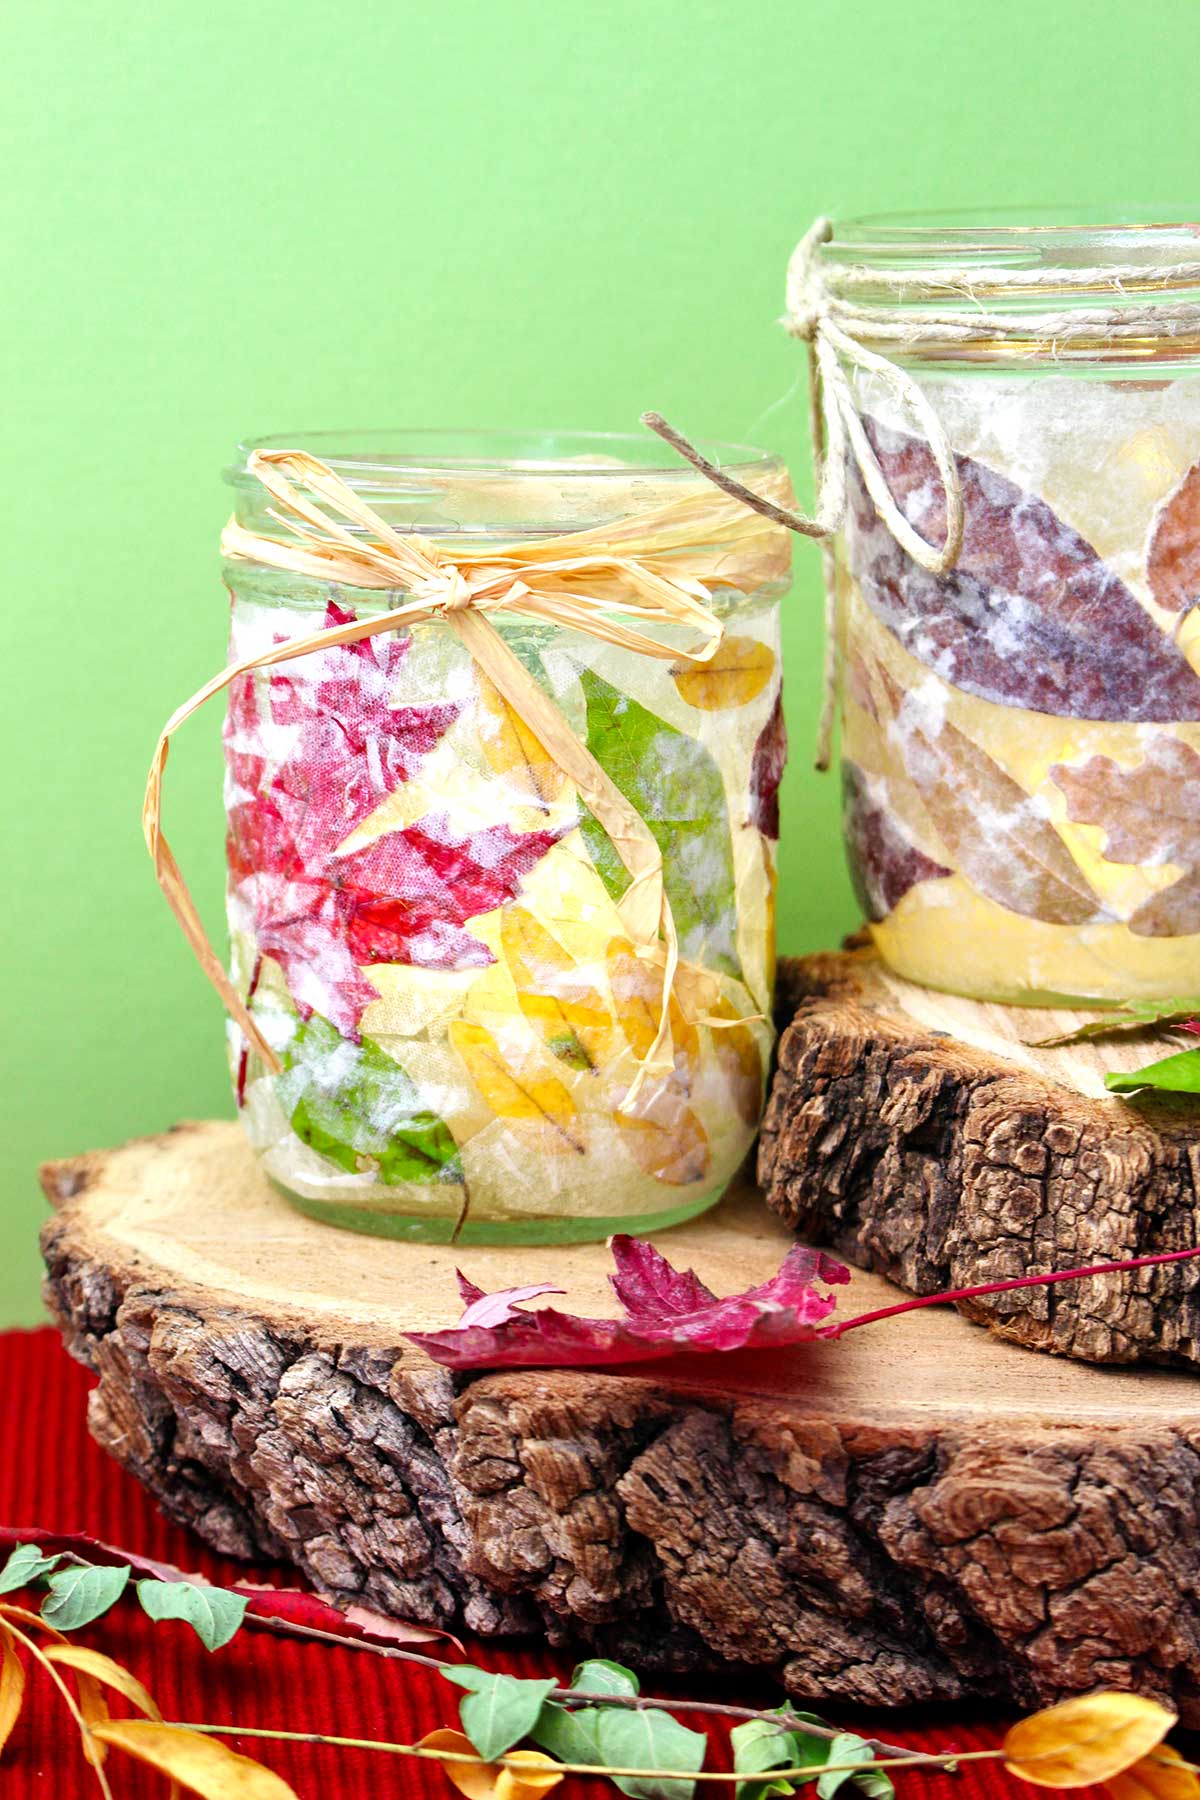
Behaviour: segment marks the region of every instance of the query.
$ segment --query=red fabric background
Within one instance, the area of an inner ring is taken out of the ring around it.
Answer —
[[[256,1629],[244,1629],[228,1647],[210,1656],[185,1624],[151,1624],[133,1602],[121,1602],[110,1615],[79,1634],[81,1640],[118,1658],[143,1679],[169,1719],[263,1725],[411,1742],[438,1726],[457,1724],[456,1692],[437,1675],[352,1650],[299,1643]],[[214,1557],[192,1534],[167,1522],[141,1488],[102,1453],[86,1433],[85,1404],[91,1378],[66,1356],[54,1331],[0,1332],[0,1523],[87,1534],[229,1582],[246,1578],[245,1566]],[[308,1745],[275,1745],[234,1739],[233,1746],[279,1770],[304,1800],[452,1800],[455,1792],[440,1769],[408,1759]],[[98,1792],[70,1725],[44,1679],[33,1674],[23,1716],[0,1763],[2,1800],[72,1800]],[[832,1721],[926,1749],[990,1747],[999,1741],[1005,1720],[978,1714],[852,1716],[836,1706],[825,1709]],[[900,1800],[997,1800],[1048,1792],[1009,1781],[995,1764],[965,1765],[956,1777],[914,1773],[900,1782]],[[481,1665],[525,1675],[569,1674],[571,1659],[532,1642],[515,1648],[468,1640],[467,1656]],[[115,1794],[136,1800],[165,1792],[161,1778],[113,1752],[110,1765]],[[733,1691],[726,1681],[703,1696],[765,1707],[780,1696],[767,1681]],[[560,1791],[579,1800],[610,1800],[615,1790],[603,1782],[569,1777]],[[727,1767],[715,1733],[710,1767]],[[700,1794],[732,1797],[731,1786],[701,1788]],[[685,1691],[656,1681],[659,1694]]]

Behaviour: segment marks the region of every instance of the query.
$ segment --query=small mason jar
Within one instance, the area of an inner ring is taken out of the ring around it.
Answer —
[[[443,616],[240,676],[231,688],[225,730],[231,974],[282,1069],[273,1073],[231,1024],[233,1073],[242,1120],[269,1178],[304,1212],[348,1228],[396,1237],[481,1243],[583,1240],[673,1225],[715,1202],[755,1137],[771,1040],[777,790],[784,758],[778,608],[790,565],[788,534],[759,520],[746,549],[715,558],[684,532],[663,565],[702,580],[725,637],[709,667],[646,655],[559,623],[499,609],[489,619],[569,727],[645,821],[659,847],[681,962],[666,994],[664,949],[633,945],[618,905],[630,879],[608,836],[529,725],[489,680]],[[363,433],[285,441],[318,457],[395,531],[432,538],[443,551],[514,546],[623,522],[710,487],[687,467],[665,468],[652,438]],[[337,585],[237,558],[224,568],[232,602],[231,662],[253,657],[278,642],[404,604],[405,593]],[[237,524],[253,533],[279,532],[270,497],[246,467],[247,445],[230,471]],[[710,451],[752,486],[787,493],[778,459],[724,445]],[[668,1066],[641,1072],[665,1010],[670,1026]],[[669,646],[689,633],[668,623],[653,628]]]
[[[821,252],[831,294],[847,293],[879,323],[858,337],[917,381],[954,449],[966,515],[962,551],[948,574],[928,574],[895,542],[852,465],[847,522],[836,553],[846,834],[850,865],[878,952],[903,977],[977,998],[1037,1005],[1193,994],[1200,983],[1200,373],[1200,337],[1167,316],[1197,299],[1200,226],[1076,224],[1055,216],[1044,221],[871,219],[840,227]],[[846,366],[858,413],[894,499],[915,530],[935,547],[945,539],[945,493],[926,438],[883,371]],[[991,310],[1031,315],[1030,330],[988,340],[979,322]],[[1109,310],[1109,328],[1069,329],[1078,309]],[[929,312],[948,322],[943,342],[922,323]]]

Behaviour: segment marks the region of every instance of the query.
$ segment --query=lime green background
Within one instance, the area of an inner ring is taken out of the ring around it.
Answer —
[[[469,424],[628,429],[653,405],[691,432],[749,438],[789,453],[804,481],[800,351],[776,327],[786,254],[814,213],[998,203],[1191,204],[1200,143],[1196,0],[1095,5],[1093,0],[1007,0],[982,10],[933,0],[580,1],[560,6],[492,1],[161,0],[12,0],[0,42],[3,283],[4,705],[0,711],[7,803],[0,1323],[39,1317],[35,1163],[165,1127],[179,1117],[229,1112],[219,1011],[157,893],[139,838],[140,791],[155,732],[170,708],[222,662],[225,620],[214,547],[227,502],[217,474],[239,435],[325,426]],[[817,557],[801,544],[786,633],[793,760],[786,783],[780,938],[787,951],[831,942],[856,920],[838,848],[835,785],[809,773],[819,669]],[[168,792],[174,837],[206,915],[219,930],[222,837],[216,716],[196,722],[173,760]]]

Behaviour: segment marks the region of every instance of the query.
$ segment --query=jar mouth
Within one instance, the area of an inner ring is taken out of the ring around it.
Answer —
[[[537,537],[607,523],[707,486],[703,478],[651,433],[375,428],[274,434],[244,441],[224,478],[235,490],[235,512],[239,522],[251,528],[270,529],[270,497],[245,465],[254,449],[300,449],[322,460],[392,527],[415,532],[493,537]],[[699,449],[713,462],[752,486],[784,469],[778,454],[731,442],[700,440]]]
[[[651,434],[547,431],[526,432],[469,428],[459,430],[374,428],[360,431],[338,430],[280,433],[244,440],[238,447],[238,459],[226,472],[226,479],[235,484],[246,475],[245,460],[254,449],[299,449],[321,458],[357,491],[359,483],[386,486],[388,478],[451,471],[457,474],[510,479],[524,474],[586,480],[628,478],[631,474],[650,473],[665,478],[674,475],[694,479],[692,471]],[[742,471],[779,462],[775,453],[728,441],[698,440],[698,448],[720,467]]]
[[[1118,240],[1123,253],[1136,238],[1157,246],[1200,241],[1200,224],[1185,207],[1140,205],[1096,207],[1039,205],[909,211],[861,215],[835,223],[832,245],[863,250],[875,242],[884,250],[920,244],[963,247],[964,240],[979,239],[982,245],[996,246],[1027,237],[1043,241],[1049,236],[1074,241],[1101,238]]]
[[[1034,369],[1066,364],[1140,368],[1150,361],[1194,365],[1200,358],[1200,223],[1180,207],[1089,208],[1043,206],[866,215],[833,224],[813,263],[835,319],[844,317],[864,343],[925,364],[1005,363]]]

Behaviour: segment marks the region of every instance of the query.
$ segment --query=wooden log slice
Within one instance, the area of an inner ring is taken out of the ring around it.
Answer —
[[[759,1146],[758,1176],[770,1208],[799,1235],[920,1294],[1200,1245],[1200,1104],[1180,1095],[1131,1103],[1106,1092],[1104,1071],[1136,1068],[1167,1052],[1149,1033],[1131,1033],[1054,1049],[1034,1049],[1032,1042],[1102,1015],[981,1004],[916,986],[892,975],[869,950],[795,960],[781,966],[785,1028]],[[1032,1347],[1095,1362],[1196,1363],[1200,1358],[1200,1260],[966,1301],[959,1310],[1002,1336]]]
[[[260,1177],[235,1123],[209,1123],[48,1167],[44,1183],[58,1211],[44,1232],[48,1298],[72,1350],[99,1375],[89,1411],[92,1433],[179,1518],[227,1554],[289,1559],[334,1601],[493,1634],[534,1631],[652,1668],[753,1665],[801,1699],[892,1705],[984,1695],[1028,1705],[1106,1684],[1158,1694],[1200,1725],[1200,1387],[1183,1371],[1100,1370],[1031,1355],[974,1329],[948,1309],[926,1311],[792,1350],[647,1364],[634,1373],[539,1370],[453,1378],[406,1345],[403,1333],[456,1318],[455,1261],[488,1290],[535,1278],[559,1282],[577,1312],[613,1312],[604,1246],[453,1250],[357,1237],[300,1217]],[[723,1293],[774,1273],[790,1236],[750,1189],[663,1239],[670,1254]],[[879,1277],[860,1273],[839,1301],[844,1317],[890,1296]]]

